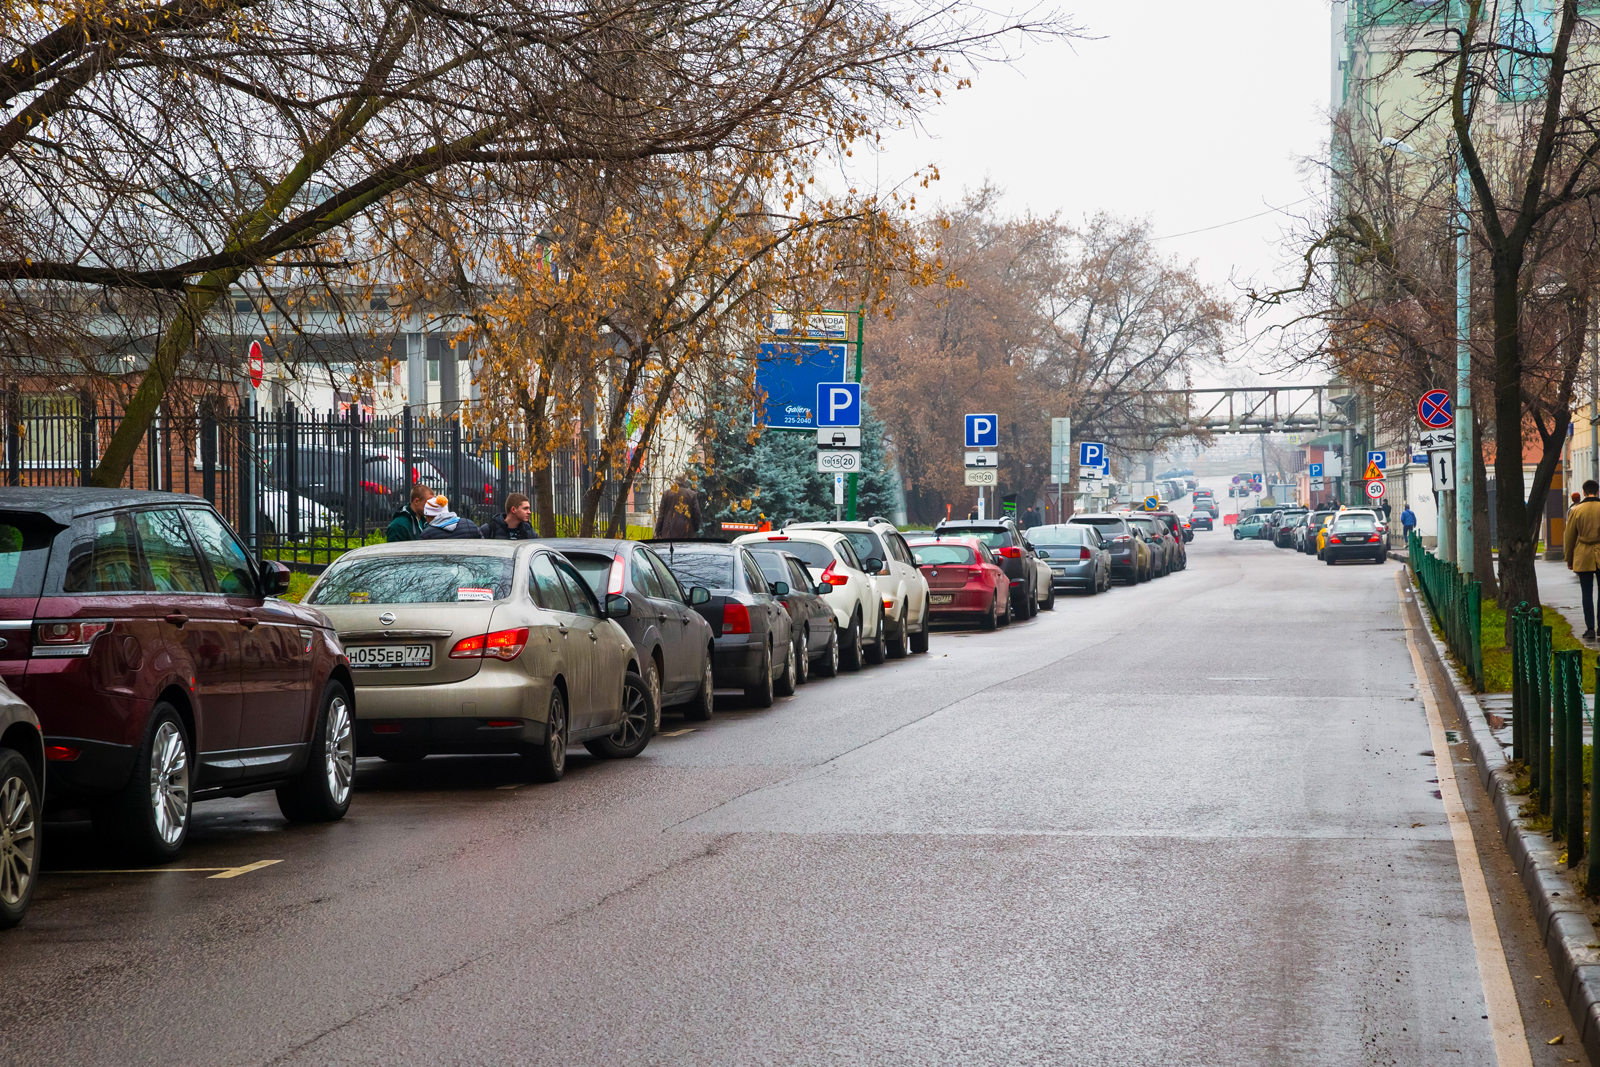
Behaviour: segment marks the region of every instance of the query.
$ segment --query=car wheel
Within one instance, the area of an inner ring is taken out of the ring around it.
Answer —
[[[569,733],[569,724],[566,702],[559,686],[552,686],[547,718],[546,740],[536,748],[524,750],[524,756],[532,762],[534,780],[547,783],[559,781],[564,773]]]
[[[861,625],[859,617],[854,617],[845,635],[845,645],[843,651],[842,664],[845,669],[851,671],[859,671],[864,665],[865,659],[861,631]]]
[[[656,714],[651,697],[652,691],[643,677],[631,671],[625,674],[623,690],[623,713],[621,721],[613,734],[584,742],[585,748],[592,754],[600,758],[615,759],[633,758],[644,750],[652,736],[651,725]]]
[[[926,654],[929,650],[929,608],[925,601],[921,615],[922,622],[918,632],[911,635],[910,640],[910,651],[914,654]]]
[[[825,678],[832,678],[838,676],[841,658],[840,639],[836,621],[832,624],[828,645],[817,667],[818,675]]]
[[[985,615],[981,621],[981,628],[985,631],[993,631],[997,628],[999,621],[999,608],[998,603],[999,599],[997,596],[992,604],[990,611]]]
[[[772,674],[772,651],[769,645],[763,650],[754,683],[745,687],[744,693],[747,704],[759,708],[767,708],[772,706],[774,698],[774,690]]]
[[[643,675],[647,688],[652,697],[653,717],[650,727],[651,737],[660,732],[662,709],[661,672],[653,656],[646,663]]]
[[[896,637],[887,644],[887,651],[889,657],[897,659],[906,657],[909,650],[909,609],[907,604],[902,602],[900,613],[901,622]]]
[[[810,671],[810,657],[808,629],[809,624],[802,628],[796,653],[795,664],[795,680],[797,684],[804,684],[809,681]]]
[[[708,647],[704,663],[701,687],[694,701],[685,707],[684,715],[688,721],[705,721],[710,719],[714,712],[714,690],[713,655],[712,650]]]
[[[1325,556],[1324,559],[1325,563],[1330,566],[1334,565],[1335,561],[1333,557],[1329,556]]]
[[[785,696],[790,696],[794,694],[797,684],[797,660],[794,641],[785,642],[785,663],[782,673],[775,683],[775,694]]]
[[[38,786],[31,767],[19,752],[0,748],[0,929],[13,927],[21,921],[27,911],[35,885],[40,831],[39,814],[41,810]]]
[[[865,646],[865,656],[868,663],[873,665],[882,664],[887,659],[887,643],[885,635],[885,629],[886,619],[880,610],[877,621],[876,635],[872,643]]]
[[[139,746],[130,780],[119,792],[95,808],[94,821],[98,831],[133,859],[159,863],[169,862],[176,857],[186,839],[192,805],[191,782],[192,755],[187,731],[175,707],[164,700],[155,703],[143,743]]]
[[[1054,586],[1052,581],[1050,588],[1042,607],[1046,611],[1054,611],[1056,596]]]
[[[353,792],[354,750],[353,721],[349,699],[341,683],[330,681],[325,689],[306,767],[294,781],[279,788],[276,792],[280,812],[291,822],[322,822],[339,820],[348,812]]]
[[[1024,617],[1030,619],[1036,617],[1040,609],[1036,589],[1027,596]]]
[[[1009,627],[1015,619],[1015,613],[1012,599],[1009,595],[1004,598],[1005,605],[1004,612],[999,621],[999,625]]]

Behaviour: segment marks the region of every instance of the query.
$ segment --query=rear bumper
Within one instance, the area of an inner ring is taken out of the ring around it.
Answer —
[[[765,640],[755,641],[756,635],[737,634],[717,637],[714,645],[713,672],[715,685],[744,688],[759,683],[765,647]]]
[[[548,705],[542,699],[548,686],[548,680],[535,679],[508,665],[490,664],[486,662],[473,677],[461,681],[434,685],[390,686],[355,683],[359,720],[429,720],[493,718],[542,718]]]
[[[989,612],[995,601],[995,593],[990,587],[966,587],[958,589],[931,590],[929,610],[932,616],[951,615],[984,614]],[[935,603],[932,598],[947,596],[951,598],[948,603]]]
[[[1359,545],[1329,545],[1325,547],[1322,554],[1324,559],[1342,560],[1347,559],[1369,559],[1386,558],[1388,551],[1388,546],[1382,542]]]
[[[420,753],[457,753],[474,754],[515,752],[544,742],[548,724],[542,721],[515,719],[515,726],[488,726],[494,716],[469,718],[455,717],[423,717],[387,720],[362,718],[355,722],[356,747],[358,756],[413,755]]]
[[[78,738],[46,735],[43,740],[45,747],[62,746],[78,749],[80,753],[77,759],[47,763],[45,800],[47,807],[68,806],[97,800],[117,792],[127,784],[135,763],[135,748],[131,746]]]
[[[1096,579],[1096,567],[1093,560],[1066,565],[1058,570],[1052,563],[1051,570],[1051,585],[1056,589],[1088,588]]]

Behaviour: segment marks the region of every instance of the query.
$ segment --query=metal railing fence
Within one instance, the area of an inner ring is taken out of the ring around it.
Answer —
[[[1484,671],[1481,634],[1481,583],[1468,580],[1454,564],[1442,561],[1424,549],[1419,536],[1413,530],[1408,541],[1409,564],[1418,581],[1428,607],[1443,632],[1446,645],[1462,664],[1475,690],[1484,690]]]

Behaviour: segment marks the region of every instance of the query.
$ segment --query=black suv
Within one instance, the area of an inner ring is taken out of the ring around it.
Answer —
[[[1039,607],[1037,589],[1040,566],[1033,547],[1013,518],[975,520],[947,521],[939,523],[934,532],[935,536],[967,536],[979,538],[994,551],[1009,581],[1014,615],[1018,618],[1030,618],[1038,614]]]

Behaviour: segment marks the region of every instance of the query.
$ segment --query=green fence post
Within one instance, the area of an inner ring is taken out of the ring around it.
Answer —
[[[1481,607],[1482,585],[1478,582],[1470,582],[1467,586],[1466,597],[1469,662],[1471,674],[1476,692],[1484,692],[1485,686],[1481,626]]]
[[[1583,739],[1584,712],[1582,664],[1582,650],[1573,650],[1567,653],[1568,663],[1564,683],[1568,692],[1566,734],[1563,748],[1566,755],[1566,768],[1568,869],[1576,867],[1583,857],[1585,849],[1583,808]]]
[[[1510,651],[1512,667],[1512,726],[1513,760],[1521,761],[1525,759],[1526,751],[1523,735],[1528,713],[1524,689],[1524,675],[1526,667],[1526,657],[1522,646],[1524,626],[1524,605],[1520,604],[1510,610]]]
[[[1552,659],[1552,632],[1551,627],[1540,625],[1535,632],[1535,668],[1538,679],[1538,693],[1536,706],[1537,756],[1539,767],[1539,812],[1548,814],[1551,810],[1551,775],[1552,771],[1551,732],[1552,698],[1551,681]]]
[[[1558,840],[1567,837],[1568,792],[1567,788],[1568,768],[1567,752],[1569,733],[1568,723],[1570,718],[1570,688],[1567,683],[1571,652],[1558,651],[1553,654],[1552,677],[1552,759],[1550,816],[1552,838]]]
[[[1591,792],[1588,818],[1589,828],[1589,842],[1586,887],[1586,894],[1592,899],[1600,896],[1600,847],[1594,847],[1600,844],[1600,788],[1595,787],[1600,781],[1594,777],[1593,767],[1591,765]],[[1595,680],[1596,710],[1600,713],[1600,663],[1597,662]]]

